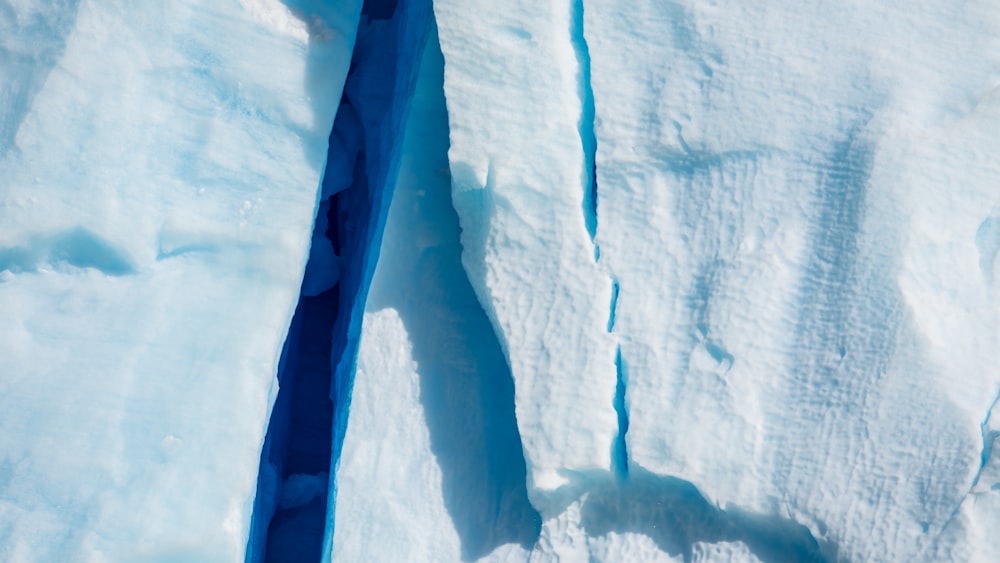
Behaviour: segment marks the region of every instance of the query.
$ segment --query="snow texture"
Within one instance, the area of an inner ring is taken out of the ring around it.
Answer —
[[[529,472],[529,495],[545,521],[536,551],[584,559],[596,552],[575,530],[609,473],[620,476],[614,498],[629,498],[637,474],[648,476],[663,494],[679,482],[694,489],[678,515],[706,502],[723,521],[740,514],[765,524],[753,534],[786,538],[798,556],[778,556],[743,538],[736,538],[762,560],[944,560],[989,557],[984,537],[994,434],[987,427],[1000,383],[996,269],[1000,167],[989,148],[1000,117],[999,11],[989,2],[839,3],[808,6],[792,2],[587,2],[435,4],[444,53],[455,205],[463,225],[463,264],[504,345],[514,376],[517,415]],[[655,537],[661,531],[648,520],[623,520],[621,531]],[[696,531],[710,542],[734,541],[706,525]],[[590,229],[596,261],[585,259]],[[616,381],[625,398],[612,401]],[[611,448],[616,430],[625,445]]]
[[[1000,168],[986,147],[999,116],[1000,59],[990,52],[1000,35],[998,12],[988,3],[924,2],[918,7],[885,3],[849,4],[645,2],[624,9],[612,2],[592,0],[586,11],[596,109],[602,259],[621,285],[615,328],[628,369],[629,461],[648,470],[689,480],[716,502],[790,517],[808,526],[826,546],[826,556],[857,560],[950,560],[965,538],[945,539],[940,533],[975,477],[986,438],[978,429],[1000,383],[996,286],[992,279],[991,222],[983,212],[997,205]],[[629,64],[636,52],[669,65]]]

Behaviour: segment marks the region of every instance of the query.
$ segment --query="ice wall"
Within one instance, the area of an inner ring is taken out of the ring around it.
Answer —
[[[251,538],[250,560],[283,561],[320,560],[329,550],[322,547],[332,531],[336,492],[336,472],[350,407],[361,320],[372,274],[378,256],[385,218],[397,177],[403,125],[409,110],[421,48],[429,30],[430,3],[368,0],[361,6],[356,42],[343,94],[330,138],[317,217],[299,303],[279,371],[283,392],[279,393],[261,464],[261,475],[273,475],[269,481],[262,478],[254,514],[255,536]]]
[[[243,559],[259,456],[280,351],[302,275],[328,136],[348,66],[360,4],[298,1],[291,7],[269,0],[151,3],[82,0],[77,2],[0,2],[0,327],[0,546],[0,559],[11,561],[136,560],[233,561]]]
[[[443,89],[443,61],[435,32],[428,40],[403,137],[402,160],[364,318],[348,425],[337,477],[336,517],[331,544],[333,561],[472,560],[498,552],[524,555],[537,538],[540,519],[527,500],[525,465],[514,412],[513,380],[493,329],[462,269],[459,221],[452,206],[448,154],[448,120]]]

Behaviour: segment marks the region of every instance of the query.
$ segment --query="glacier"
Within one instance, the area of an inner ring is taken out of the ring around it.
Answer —
[[[452,0],[187,0],[154,7],[113,0],[0,0],[0,412],[0,560],[28,561],[997,561],[1000,520],[1000,265],[1000,168],[994,136],[1000,125],[1000,10],[990,1],[840,2],[646,0],[626,5],[606,0],[489,3]]]

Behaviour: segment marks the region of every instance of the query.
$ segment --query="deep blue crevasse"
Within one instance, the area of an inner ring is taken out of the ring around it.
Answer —
[[[363,8],[351,65],[331,136],[317,226],[324,236],[314,236],[308,269],[338,267],[322,257],[330,252],[318,245],[331,244],[340,269],[334,286],[312,295],[301,294],[279,365],[278,376],[280,388],[265,438],[246,561],[320,561],[327,523],[333,521],[331,499],[335,498],[334,479],[346,424],[362,315],[369,285],[378,256],[384,223],[398,167],[401,135],[414,85],[422,48],[428,34],[431,10],[430,0],[419,0],[398,5],[395,0],[367,0]]]
[[[584,0],[573,0],[570,34],[579,67],[578,87],[581,104],[581,115],[579,125],[579,132],[584,158],[584,179],[583,210],[586,228],[592,242],[596,239],[597,228],[598,186],[597,181],[596,162],[597,140],[595,126],[596,113],[594,95],[591,80],[591,58],[584,32]],[[595,244],[595,259],[599,259],[600,251]]]

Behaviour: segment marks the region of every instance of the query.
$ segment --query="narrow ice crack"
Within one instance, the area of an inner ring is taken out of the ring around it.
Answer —
[[[989,430],[989,425],[994,410],[1000,402],[1000,389],[998,389],[993,398],[980,425],[980,431],[982,439],[982,447],[980,455],[980,462],[970,485],[958,501],[941,527],[931,545],[936,545],[941,537],[955,518],[968,497],[974,493],[979,484],[982,474],[992,455],[993,441],[998,437],[998,432]]]
[[[597,208],[598,204],[596,162],[597,140],[595,130],[595,106],[593,89],[591,83],[591,63],[588,45],[584,33],[584,7],[583,0],[574,0],[572,8],[571,38],[579,66],[578,83],[578,93],[581,104],[581,115],[579,123],[579,134],[584,154],[583,187],[583,210],[586,228],[594,248],[595,261],[599,259],[600,250],[595,241],[597,229]]]
[[[572,0],[571,38],[579,67],[578,82],[578,93],[581,105],[581,113],[578,128],[583,154],[583,210],[585,225],[593,247],[595,262],[600,263],[601,259],[600,246],[596,239],[598,224],[598,182],[596,161],[597,141],[595,124],[596,110],[591,77],[591,58],[584,30],[584,0]],[[620,346],[617,346],[615,355],[616,383],[613,405],[617,414],[618,434],[612,446],[612,471],[620,478],[626,478],[628,471],[628,458],[625,438],[629,423],[625,399],[627,381]],[[613,333],[620,288],[617,278],[610,274],[612,284],[610,306],[607,324],[607,333]]]
[[[618,433],[612,448],[612,468],[616,476],[623,479],[628,476],[628,459],[626,437],[629,425],[629,419],[625,399],[627,377],[620,346],[618,344],[615,355],[616,385],[613,405],[617,415]],[[612,290],[610,308],[607,329],[607,333],[613,333],[620,290],[620,286],[617,278],[612,278]]]
[[[989,425],[994,410],[1000,400],[1000,389],[998,389],[991,402],[984,418],[980,425],[981,436],[983,443],[980,459],[980,463],[969,490],[963,498],[967,497],[978,485],[984,470],[992,454],[993,441],[997,438],[998,432],[989,430]]]
[[[623,479],[628,476],[628,458],[626,436],[629,425],[629,419],[625,401],[625,394],[627,379],[625,368],[622,358],[620,346],[616,350],[615,364],[616,368],[616,389],[614,401],[614,407],[617,415],[618,427],[618,433],[612,449],[612,458],[613,470],[616,476]]]
[[[607,332],[611,333],[613,332],[616,319],[616,314],[617,306],[620,290],[620,286],[618,280],[612,277],[612,290],[610,308],[609,316],[607,324]]]

